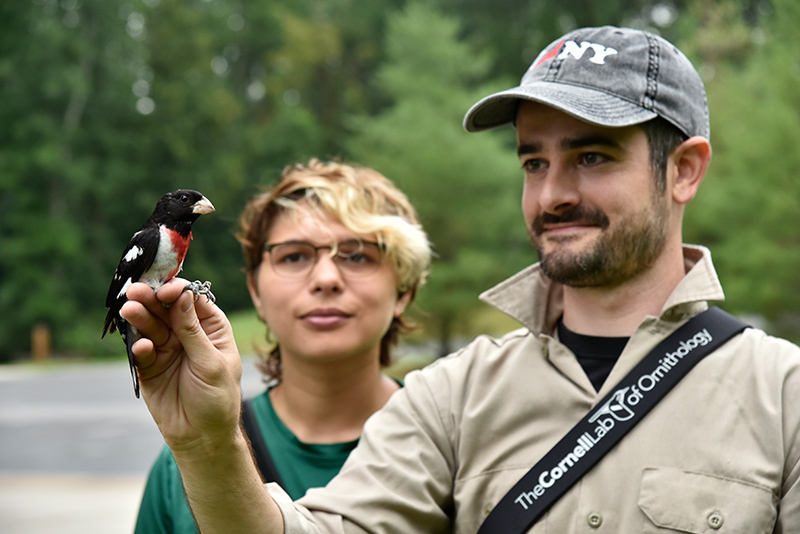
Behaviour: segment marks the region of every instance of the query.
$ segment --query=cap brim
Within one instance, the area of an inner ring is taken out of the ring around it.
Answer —
[[[589,123],[611,127],[623,127],[644,122],[656,117],[658,113],[644,108],[639,105],[602,92],[578,86],[545,82],[536,82],[504,91],[485,97],[470,108],[464,117],[463,126],[469,132],[481,131],[514,122],[519,100],[529,100],[547,105]]]

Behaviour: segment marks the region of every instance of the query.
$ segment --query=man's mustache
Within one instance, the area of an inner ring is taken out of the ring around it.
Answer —
[[[533,221],[531,227],[534,235],[539,236],[543,233],[548,225],[578,222],[583,224],[600,227],[602,229],[606,229],[610,223],[609,218],[601,211],[597,209],[593,209],[577,206],[561,213],[562,214],[545,213],[536,217]]]

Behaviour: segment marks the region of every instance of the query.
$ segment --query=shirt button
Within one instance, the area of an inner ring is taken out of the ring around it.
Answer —
[[[597,513],[590,513],[587,518],[588,525],[593,528],[599,528],[602,523],[602,518],[601,514]]]
[[[722,514],[718,512],[714,512],[709,515],[707,519],[707,523],[709,527],[716,530],[721,528],[724,522]]]

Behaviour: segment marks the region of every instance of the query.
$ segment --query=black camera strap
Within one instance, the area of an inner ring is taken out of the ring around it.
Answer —
[[[284,485],[267,447],[260,428],[258,424],[253,406],[252,399],[246,399],[242,405],[242,421],[245,432],[250,441],[257,467],[262,477],[265,482],[276,482],[284,488]]]
[[[719,308],[713,307],[693,318],[660,343],[591,411],[562,438],[531,470],[527,472],[499,502],[478,530],[478,534],[519,534],[525,531],[576,482],[598,462],[632,428],[705,356],[746,328],[746,324]]]

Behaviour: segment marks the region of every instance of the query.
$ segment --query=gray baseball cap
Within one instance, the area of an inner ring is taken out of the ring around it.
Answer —
[[[709,114],[705,89],[699,74],[683,53],[665,39],[648,32],[631,29],[606,26],[597,28],[584,28],[572,31],[548,45],[539,55],[522,78],[520,86],[482,98],[466,113],[463,124],[466,131],[475,132],[515,122],[519,99],[540,102],[587,122],[604,126],[619,127],[638,124],[660,116],[672,123],[688,136],[710,137]]]

